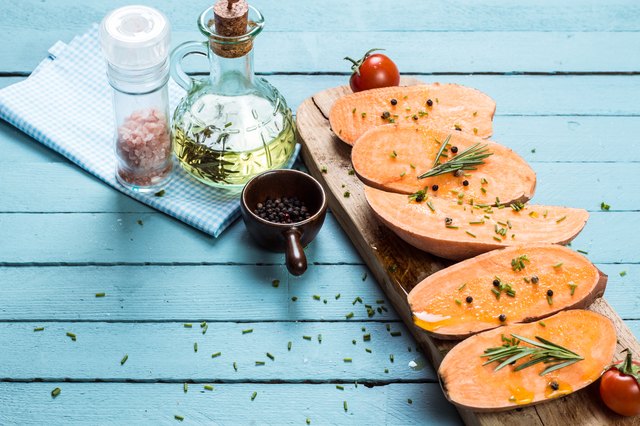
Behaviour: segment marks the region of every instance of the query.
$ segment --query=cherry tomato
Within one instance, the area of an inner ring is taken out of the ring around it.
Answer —
[[[615,412],[624,416],[634,416],[640,414],[640,363],[632,360],[631,352],[627,350],[627,354],[624,361],[620,361],[611,366],[603,375],[600,382],[600,394],[603,401],[609,408]]]
[[[385,55],[377,53],[373,54],[372,53],[382,49],[371,49],[360,60],[356,61],[348,57],[344,59],[353,63],[351,68],[353,72],[350,78],[350,86],[353,92],[383,87],[399,86],[400,76],[397,66],[390,58]]]

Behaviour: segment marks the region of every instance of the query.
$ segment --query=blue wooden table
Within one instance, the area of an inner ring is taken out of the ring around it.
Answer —
[[[217,241],[120,194],[3,122],[0,130],[0,424],[117,424],[174,423],[184,416],[184,423],[357,424],[460,424],[459,416],[443,397],[435,376],[331,214],[307,253],[313,264],[301,279],[288,276],[281,256],[254,247],[241,223],[235,223]],[[266,16],[267,28],[256,44],[256,69],[281,90],[293,108],[312,93],[347,82],[349,65],[341,58],[360,54],[373,47],[385,47],[404,73],[426,80],[462,83],[483,90],[498,102],[494,139],[511,147],[529,161],[539,176],[535,202],[586,208],[592,217],[572,247],[582,250],[610,277],[606,297],[636,335],[640,335],[639,247],[640,194],[640,4],[629,0],[563,2],[540,0],[517,6],[507,0],[407,1],[392,5],[381,1],[252,1]],[[0,0],[0,88],[25,79],[56,40],[69,40],[126,0],[79,3],[72,0]],[[173,26],[175,43],[199,37],[194,20],[210,2],[140,1],[165,11]],[[357,297],[370,304],[389,308],[369,319],[363,304],[352,304]],[[50,392],[58,386],[62,392],[54,399]],[[611,205],[610,211],[601,211],[601,201]],[[209,323],[205,335],[200,322]]]

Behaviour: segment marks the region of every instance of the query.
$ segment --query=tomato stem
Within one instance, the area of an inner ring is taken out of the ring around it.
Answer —
[[[628,348],[623,350],[626,354],[624,361],[617,367],[620,373],[634,377],[640,384],[640,367],[633,363],[632,352]]]
[[[360,75],[360,67],[364,62],[371,54],[372,53],[376,51],[382,51],[386,49],[378,48],[373,48],[375,49],[371,49],[364,54],[362,58],[357,61],[349,57],[345,57],[344,59],[350,61],[353,65],[351,66],[352,72],[352,74],[355,74]]]

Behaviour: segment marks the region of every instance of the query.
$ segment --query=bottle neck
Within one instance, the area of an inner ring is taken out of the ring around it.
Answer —
[[[210,77],[210,83],[216,93],[232,96],[237,95],[241,95],[254,91],[254,83],[253,50],[249,51],[246,55],[233,58],[222,57],[217,55],[210,49],[209,52],[209,58],[211,70]]]

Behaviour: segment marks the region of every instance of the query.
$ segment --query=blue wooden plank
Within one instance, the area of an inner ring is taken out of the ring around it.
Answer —
[[[185,321],[333,321],[369,320],[364,304],[384,305],[388,312],[376,313],[372,321],[399,321],[397,315],[364,265],[311,265],[303,277],[290,277],[282,265],[266,266],[238,265],[188,266],[145,266],[82,267],[0,267],[0,298],[3,302],[0,306],[0,321]],[[640,319],[640,295],[632,288],[640,275],[640,264],[595,264],[609,276],[605,297],[623,319]],[[271,287],[274,279],[280,279],[279,288]],[[94,294],[105,292],[106,297],[95,299]],[[359,296],[364,303],[352,303]],[[248,302],[247,295],[260,306]],[[345,316],[351,312],[355,315],[349,320]],[[313,295],[319,295],[321,300],[314,300]]]
[[[307,384],[216,384],[214,391],[204,391],[202,385],[191,385],[185,395],[181,384],[68,383],[0,383],[0,422],[4,425],[25,425],[56,424],[73,425],[100,424],[250,424],[305,425],[308,418],[311,425],[334,424],[458,425],[462,423],[452,406],[446,402],[438,384],[396,384],[372,387],[344,385],[344,391],[336,389],[334,384],[311,385]],[[59,386],[62,393],[52,400],[50,391]],[[175,421],[174,415],[184,416],[184,422]],[[343,401],[347,401],[348,411],[343,410]],[[251,401],[252,392],[257,392],[255,399]]]
[[[0,170],[0,186],[3,195],[0,199],[0,212],[131,212],[150,213],[152,209],[114,190],[76,166],[66,163],[6,163]],[[595,163],[531,163],[537,175],[537,187],[534,202],[541,204],[560,205],[582,208],[592,211],[599,211],[601,202],[606,200],[614,211],[627,211],[640,210],[637,200],[629,195],[640,193],[640,168],[637,163]],[[47,176],[46,180],[32,179],[32,176]]]
[[[350,72],[350,64],[344,60],[344,56],[359,57],[371,48],[372,44],[386,49],[387,53],[404,73],[497,73],[530,72],[542,73],[593,72],[637,72],[640,52],[624,47],[640,43],[640,33],[612,32],[511,32],[507,38],[502,32],[383,32],[369,31],[355,32],[340,30],[316,32],[267,31],[255,41],[255,70],[264,73]],[[69,41],[76,35],[73,30],[34,32],[30,27],[9,30],[14,38],[22,40],[28,48],[14,54],[9,43],[0,45],[0,55],[6,59],[0,66],[1,72],[28,74],[47,54],[47,49],[57,40]],[[186,41],[203,39],[193,24],[190,30],[172,32],[173,46]],[[186,60],[187,70],[195,72],[208,71],[208,60]],[[298,52],[294,55],[273,55],[274,51]],[[87,28],[92,21],[86,20]],[[77,32],[85,32],[86,27]],[[349,43],[342,42],[349,38]]]
[[[245,230],[244,224],[238,221],[227,230],[222,238],[216,240],[160,213],[132,214],[116,213],[86,214],[0,214],[0,241],[11,241],[0,246],[0,262],[7,264],[31,264],[98,263],[103,264],[126,263],[138,263],[199,264],[203,263],[282,264],[285,257],[281,254],[268,252],[255,245]],[[592,212],[588,224],[574,242],[573,246],[590,252],[590,259],[596,263],[638,263],[636,253],[628,248],[637,246],[636,236],[628,230],[640,219],[640,212]],[[333,216],[329,214],[322,230],[306,251],[310,262],[336,264],[363,262],[345,235],[336,223]]]
[[[182,323],[66,323],[62,322],[34,323],[0,323],[0,341],[12,343],[3,347],[0,380],[32,381],[37,379],[60,381],[69,378],[76,380],[122,380],[149,381],[168,380],[182,382],[191,380],[200,382],[281,380],[288,381],[382,381],[386,383],[400,380],[419,381],[436,381],[435,372],[417,351],[413,340],[402,323],[391,323],[391,331],[399,331],[403,334],[394,338],[382,323],[362,322],[321,323],[317,322],[210,322],[204,335],[200,324],[193,322],[193,328],[185,328]],[[76,335],[76,341],[65,335],[68,331]],[[123,366],[120,362],[126,353],[129,357]],[[412,360],[422,368],[408,367]],[[33,332],[36,326],[46,327],[43,331]],[[197,341],[198,351],[193,350]],[[364,341],[367,334],[370,340]],[[288,351],[289,340],[292,344]]]

